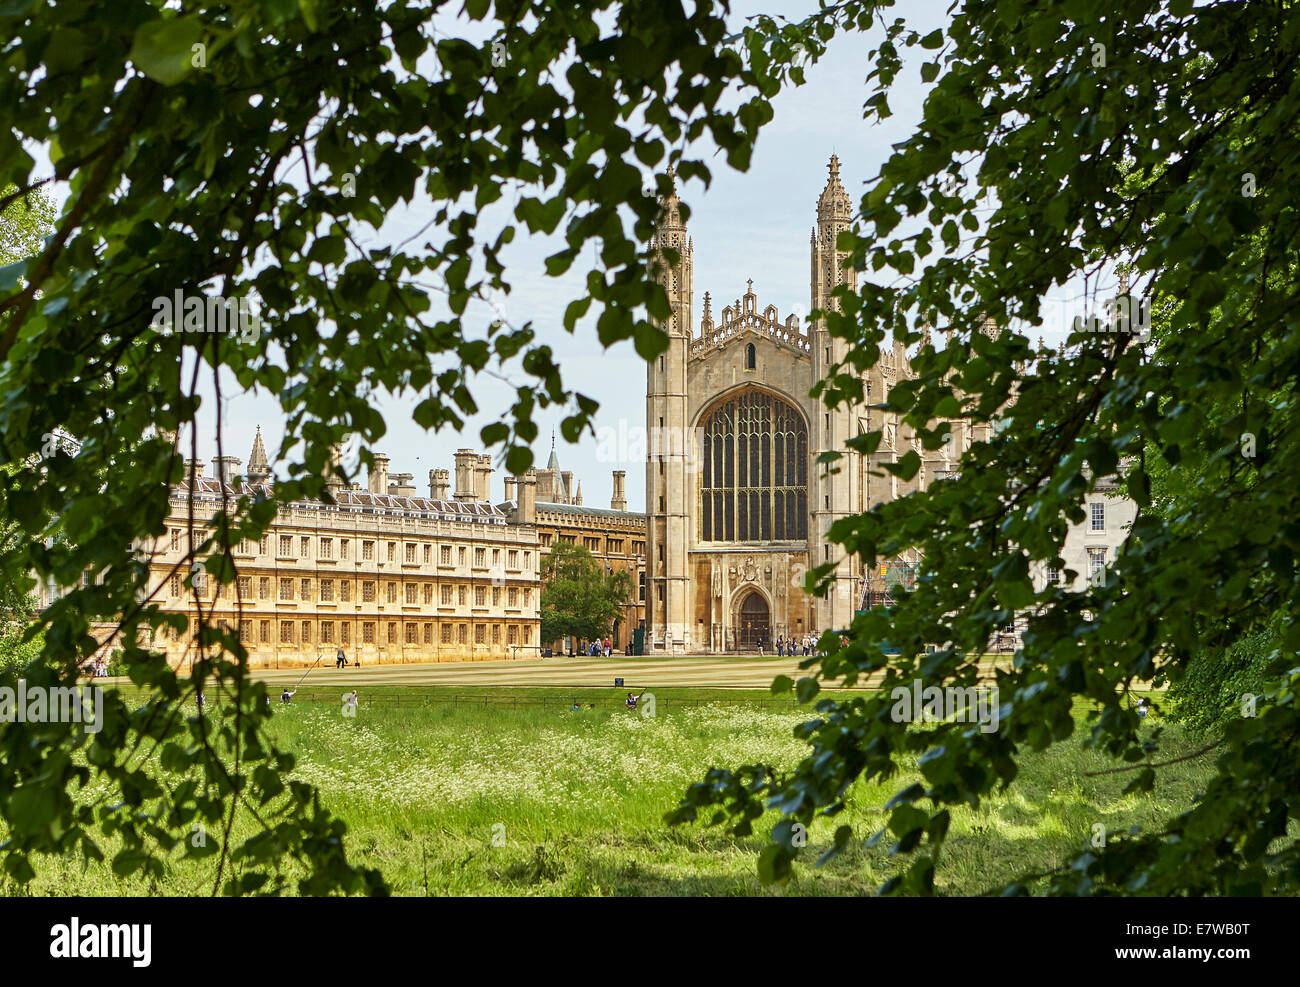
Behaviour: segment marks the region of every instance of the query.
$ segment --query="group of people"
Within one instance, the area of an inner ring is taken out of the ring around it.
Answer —
[[[590,642],[580,648],[586,656],[595,657],[610,657],[612,650],[612,641],[608,638]]]
[[[779,656],[808,656],[813,654],[817,646],[817,639],[810,635],[805,635],[799,639],[794,638],[786,639],[781,635],[776,642],[777,651]]]
[[[106,661],[102,658],[97,658],[92,661],[90,668],[92,677],[107,677],[109,674]]]

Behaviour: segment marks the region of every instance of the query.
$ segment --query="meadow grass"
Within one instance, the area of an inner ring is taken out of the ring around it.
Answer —
[[[352,719],[339,715],[337,689],[322,693],[321,701],[276,708],[270,727],[276,741],[299,757],[294,776],[319,786],[325,803],[348,824],[347,846],[354,863],[381,869],[396,895],[868,895],[901,866],[883,845],[865,850],[861,841],[885,823],[882,807],[896,791],[920,777],[911,769],[883,783],[854,785],[845,813],[813,824],[793,878],[782,887],[764,887],[757,879],[756,856],[776,815],[760,819],[753,838],[737,839],[701,824],[671,828],[662,821],[690,783],[703,778],[708,768],[762,762],[785,767],[795,765],[807,748],[790,735],[794,724],[811,717],[810,710],[753,703],[763,692],[662,689],[654,718],[615,708],[611,690],[538,689],[510,689],[510,696],[548,701],[511,707],[444,700],[483,694],[483,690],[425,689],[426,705],[386,705],[378,695]],[[1112,832],[1154,827],[1191,804],[1212,772],[1210,754],[1163,768],[1152,795],[1123,795],[1130,774],[1087,775],[1116,763],[1082,745],[1084,709],[1077,709],[1075,736],[1045,752],[1023,754],[1016,785],[974,809],[956,808],[937,881],[941,894],[984,894],[1023,873],[1049,870],[1083,848],[1098,822]],[[194,895],[211,893],[215,859],[187,860],[178,849],[161,881],[114,877],[108,865],[45,857],[36,862],[38,877],[24,889],[7,883],[5,893]],[[853,826],[856,838],[847,852],[821,869],[811,865],[843,822]],[[1175,757],[1195,749],[1203,739],[1166,724],[1160,756]],[[567,707],[573,695],[609,704],[573,711]],[[238,818],[234,829],[241,838],[256,832],[251,818]]]

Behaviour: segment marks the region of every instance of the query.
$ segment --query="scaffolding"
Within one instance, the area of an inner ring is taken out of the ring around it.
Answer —
[[[896,605],[898,595],[912,590],[915,586],[919,563],[902,561],[883,562],[873,570],[865,581],[859,607],[862,610],[878,607],[891,607]]]

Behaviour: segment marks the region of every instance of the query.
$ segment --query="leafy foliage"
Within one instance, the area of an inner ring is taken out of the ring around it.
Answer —
[[[41,633],[33,635],[28,634],[37,612],[36,602],[33,598],[12,595],[12,585],[0,586],[0,679],[18,678],[31,663],[38,660],[42,652],[43,641]]]
[[[69,682],[106,620],[149,701],[134,710],[112,699],[94,739],[66,724],[7,724],[0,728],[0,792],[6,873],[23,882],[40,852],[102,857],[92,832],[122,836],[116,872],[152,874],[196,821],[215,830],[213,892],[275,892],[294,860],[303,893],[385,891],[381,876],[348,863],[342,827],[264,734],[263,688],[249,684],[236,638],[204,626],[188,677],[140,643],[169,621],[147,597],[148,567],[133,546],[162,533],[169,485],[181,478],[182,451],[164,436],[195,420],[199,371],[279,395],[296,448],[275,500],[230,502],[192,552],[222,584],[236,579],[231,544],[267,530],[279,502],[322,495],[329,444],[350,432],[372,445],[385,431],[373,393],[413,389],[422,427],[456,426],[476,410],[471,385],[483,371],[521,372],[516,403],[481,435],[516,473],[530,466],[536,408],[564,407],[566,439],[588,426],[596,403],[567,387],[537,328],[500,323],[476,331],[464,315],[489,289],[508,289],[500,253],[518,232],[564,232],[549,275],[599,257],[563,318],[567,332],[591,311],[600,344],[630,339],[647,359],[662,350],[666,296],[645,273],[654,206],[641,169],[708,181],[705,143],[743,170],[778,87],[803,77],[790,63],[840,30],[874,24],[885,0],[849,0],[794,26],[757,17],[729,51],[722,7],[470,2],[465,15],[485,23],[481,42],[435,34],[427,7],[245,1],[175,10],[157,2],[15,1],[0,7],[0,187],[0,211],[38,186],[24,140],[44,141],[69,202],[38,254],[0,270],[0,445],[19,472],[0,474],[0,513],[16,527],[2,565],[68,586],[95,575],[42,614],[47,682]],[[892,777],[903,753],[920,753],[924,780],[898,793],[878,834],[913,863],[885,892],[930,892],[953,805],[973,805],[1017,777],[1017,756],[1070,736],[1075,697],[1094,704],[1089,742],[1134,769],[1133,790],[1154,786],[1160,738],[1142,734],[1124,694],[1136,679],[1179,679],[1200,649],[1229,644],[1282,613],[1281,651],[1297,651],[1296,376],[1300,370],[1294,212],[1300,23],[1286,5],[973,2],[957,7],[948,29],[922,34],[895,20],[872,55],[867,120],[885,118],[905,48],[922,54],[929,92],[919,130],[894,150],[841,242],[866,278],[824,321],[849,346],[845,364],[817,389],[830,405],[863,399],[860,376],[890,334],[915,348],[918,378],[891,391],[887,407],[919,429],[941,413],[1003,424],[995,439],[966,452],[959,479],[834,525],[831,538],[870,564],[915,548],[928,568],[894,609],[859,616],[849,645],[812,660],[800,696],[883,672],[880,698],[823,700],[798,732],[812,751],[795,771],[715,769],[673,816],[692,820],[706,806],[745,832],[770,808],[782,814],[760,872],[771,881],[791,873],[793,823],[837,813],[857,779]],[[1297,816],[1300,720],[1293,667],[1255,716],[1227,722],[1215,777],[1197,806],[1159,831],[1113,840],[1042,877],[1054,893],[1287,893],[1300,885],[1300,853],[1286,828]],[[1037,325],[1043,295],[1111,259],[1131,263],[1137,295],[1173,301],[1156,346],[1126,334],[1081,335],[1034,358],[1018,324]],[[1001,729],[990,734],[950,721],[922,730],[890,719],[889,689],[915,679],[973,686],[979,652],[1017,610],[1031,613],[1022,651],[1000,679]],[[1053,561],[1088,489],[1120,465],[1140,514],[1108,581],[1077,595],[1034,586],[1034,567]],[[176,292],[258,296],[265,334],[254,340],[180,334],[150,322],[150,299]],[[424,196],[434,203],[429,243],[370,247],[385,217]],[[1194,443],[1209,451],[1204,478],[1182,484],[1167,514],[1152,509],[1153,459],[1177,469]],[[68,795],[95,773],[115,787],[114,801],[89,805]],[[81,453],[30,460],[58,427],[80,439]],[[203,685],[230,693],[217,715],[186,716]],[[236,847],[228,839],[236,808],[256,814],[261,832]],[[920,320],[952,329],[944,346],[921,345]],[[1044,887],[1031,875],[1007,875],[1010,894]],[[510,219],[492,230],[489,216],[517,195]],[[995,339],[979,331],[987,313],[1004,329]],[[839,828],[832,855],[855,835]]]
[[[34,596],[31,576],[14,562],[17,553],[13,550],[21,537],[15,527],[0,517],[0,677],[17,677],[32,662],[38,659],[43,647],[42,635],[32,626],[38,611],[38,599]],[[13,473],[17,468],[12,465],[0,465],[0,473]]]
[[[322,496],[330,444],[354,433],[370,448],[386,431],[373,399],[381,391],[421,395],[413,417],[424,428],[458,427],[477,407],[471,390],[478,373],[513,374],[518,400],[480,436],[516,474],[530,466],[537,408],[564,408],[563,435],[572,441],[589,424],[597,403],[565,386],[544,333],[530,323],[478,325],[466,313],[492,290],[509,291],[500,253],[520,233],[562,233],[563,247],[545,265],[553,277],[595,257],[563,320],[568,332],[590,311],[601,345],[631,339],[646,358],[662,351],[667,295],[647,273],[646,244],[658,207],[646,187],[666,189],[670,162],[683,180],[710,178],[702,159],[720,150],[729,166],[744,169],[780,84],[803,78],[792,57],[820,53],[823,43],[764,16],[730,38],[722,7],[503,0],[468,3],[456,37],[439,4],[236,1],[218,4],[15,0],[0,7],[0,181],[2,210],[42,185],[26,142],[42,142],[70,196],[48,239],[18,264],[0,269],[0,442],[4,462],[22,467],[0,481],[0,512],[21,536],[5,546],[5,565],[67,587],[93,576],[42,613],[45,667],[54,681],[69,682],[105,627],[149,701],[134,710],[114,698],[93,741],[66,725],[5,724],[0,730],[0,808],[8,831],[3,866],[16,881],[28,880],[37,853],[100,855],[93,831],[122,837],[118,873],[155,873],[197,822],[213,831],[213,893],[266,893],[284,888],[293,861],[301,892],[384,892],[382,877],[348,863],[343,826],[291,772],[294,758],[264,739],[264,689],[248,683],[244,647],[212,625],[198,596],[198,642],[181,675],[146,645],[153,633],[186,621],[163,615],[149,594],[148,541],[160,535],[187,453],[171,438],[197,419],[199,374],[210,377],[218,402],[230,384],[277,394],[287,417],[287,475],[272,500],[230,499],[209,528],[194,530],[181,575],[197,560],[222,585],[237,579],[231,545],[266,531],[283,502]],[[254,298],[264,332],[253,338],[173,331],[154,322],[152,300],[177,293]],[[409,242],[393,246],[379,229],[397,210],[428,207],[432,223]],[[31,459],[60,427],[81,443],[77,454]],[[69,797],[93,772],[116,793],[95,806]],[[254,813],[260,834],[234,847],[229,839],[236,810]],[[194,716],[193,694],[206,687],[221,712]]]
[[[1208,648],[1196,654],[1187,662],[1183,675],[1167,692],[1174,718],[1202,729],[1219,728],[1249,712],[1251,699],[1264,696],[1271,685],[1276,688],[1277,674],[1285,672],[1285,664],[1278,666],[1277,634],[1266,630],[1247,635],[1222,648]]]
[[[858,780],[891,778],[906,752],[919,754],[925,781],[899,791],[878,834],[912,865],[881,888],[885,893],[931,893],[953,805],[975,805],[1016,780],[1020,755],[1071,736],[1076,698],[1092,706],[1088,742],[1132,771],[1131,791],[1150,791],[1158,780],[1160,734],[1143,733],[1126,694],[1140,680],[1180,681],[1206,647],[1227,647],[1282,615],[1277,639],[1285,667],[1256,715],[1226,722],[1214,777],[1196,807],[1157,830],[1116,838],[1094,851],[1079,832],[1079,854],[1047,874],[1006,876],[1004,893],[1286,894],[1300,889],[1300,849],[1293,834],[1300,807],[1297,590],[1297,378],[1300,356],[1295,200],[1300,25],[1289,5],[1194,6],[1178,3],[964,3],[947,29],[922,36],[897,19],[870,58],[878,91],[867,101],[867,119],[884,119],[905,48],[924,59],[920,76],[930,84],[918,129],[892,153],[860,205],[860,225],[839,238],[864,276],[857,293],[839,289],[840,312],[825,316],[831,333],[850,342],[845,362],[817,389],[830,405],[864,400],[860,378],[890,335],[915,349],[916,379],[893,387],[884,406],[918,429],[931,449],[942,440],[926,423],[946,413],[999,424],[995,436],[964,453],[959,478],[833,525],[831,538],[869,565],[917,549],[926,570],[894,609],[859,615],[850,645],[807,663],[810,696],[819,682],[859,683],[880,672],[883,692],[871,699],[821,699],[799,733],[810,745],[809,757],[793,772],[719,769],[689,789],[670,820],[710,819],[744,833],[768,809],[781,813],[761,868],[773,881],[782,879],[799,853],[783,825],[838,814]],[[1012,668],[997,675],[1001,728],[988,734],[956,720],[920,727],[891,718],[888,692],[914,681],[972,687],[986,642],[1018,612],[1028,624]],[[1133,271],[1130,293],[1164,312],[1154,335],[1073,332],[1064,344],[1031,351],[1045,297],[1121,261]],[[1058,566],[1068,522],[1082,522],[1084,494],[1117,471],[1140,512],[1106,579],[1078,594],[1034,580],[1046,565]],[[1153,503],[1152,476],[1161,467],[1176,476]],[[923,343],[922,323],[951,330],[944,343]],[[848,5],[835,15],[851,17],[876,5]],[[878,645],[887,639],[903,653],[889,658]],[[854,834],[837,833],[831,856]],[[981,332],[987,315],[1002,331]]]
[[[14,198],[15,186],[0,189],[0,197],[10,203],[0,212],[0,266],[8,266],[38,253],[46,236],[53,230],[54,207],[44,189],[34,188],[23,197]]]
[[[631,575],[623,570],[605,571],[586,547],[559,540],[551,548],[542,566],[541,637],[542,642],[552,642],[571,636],[580,640],[593,641],[609,635],[615,621],[632,598],[633,586]]]

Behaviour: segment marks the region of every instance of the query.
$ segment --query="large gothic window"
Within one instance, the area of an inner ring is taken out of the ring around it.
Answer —
[[[743,542],[805,540],[807,536],[807,430],[802,415],[789,403],[762,391],[746,391],[716,406],[703,421],[703,455],[700,528],[702,541],[736,541]]]

